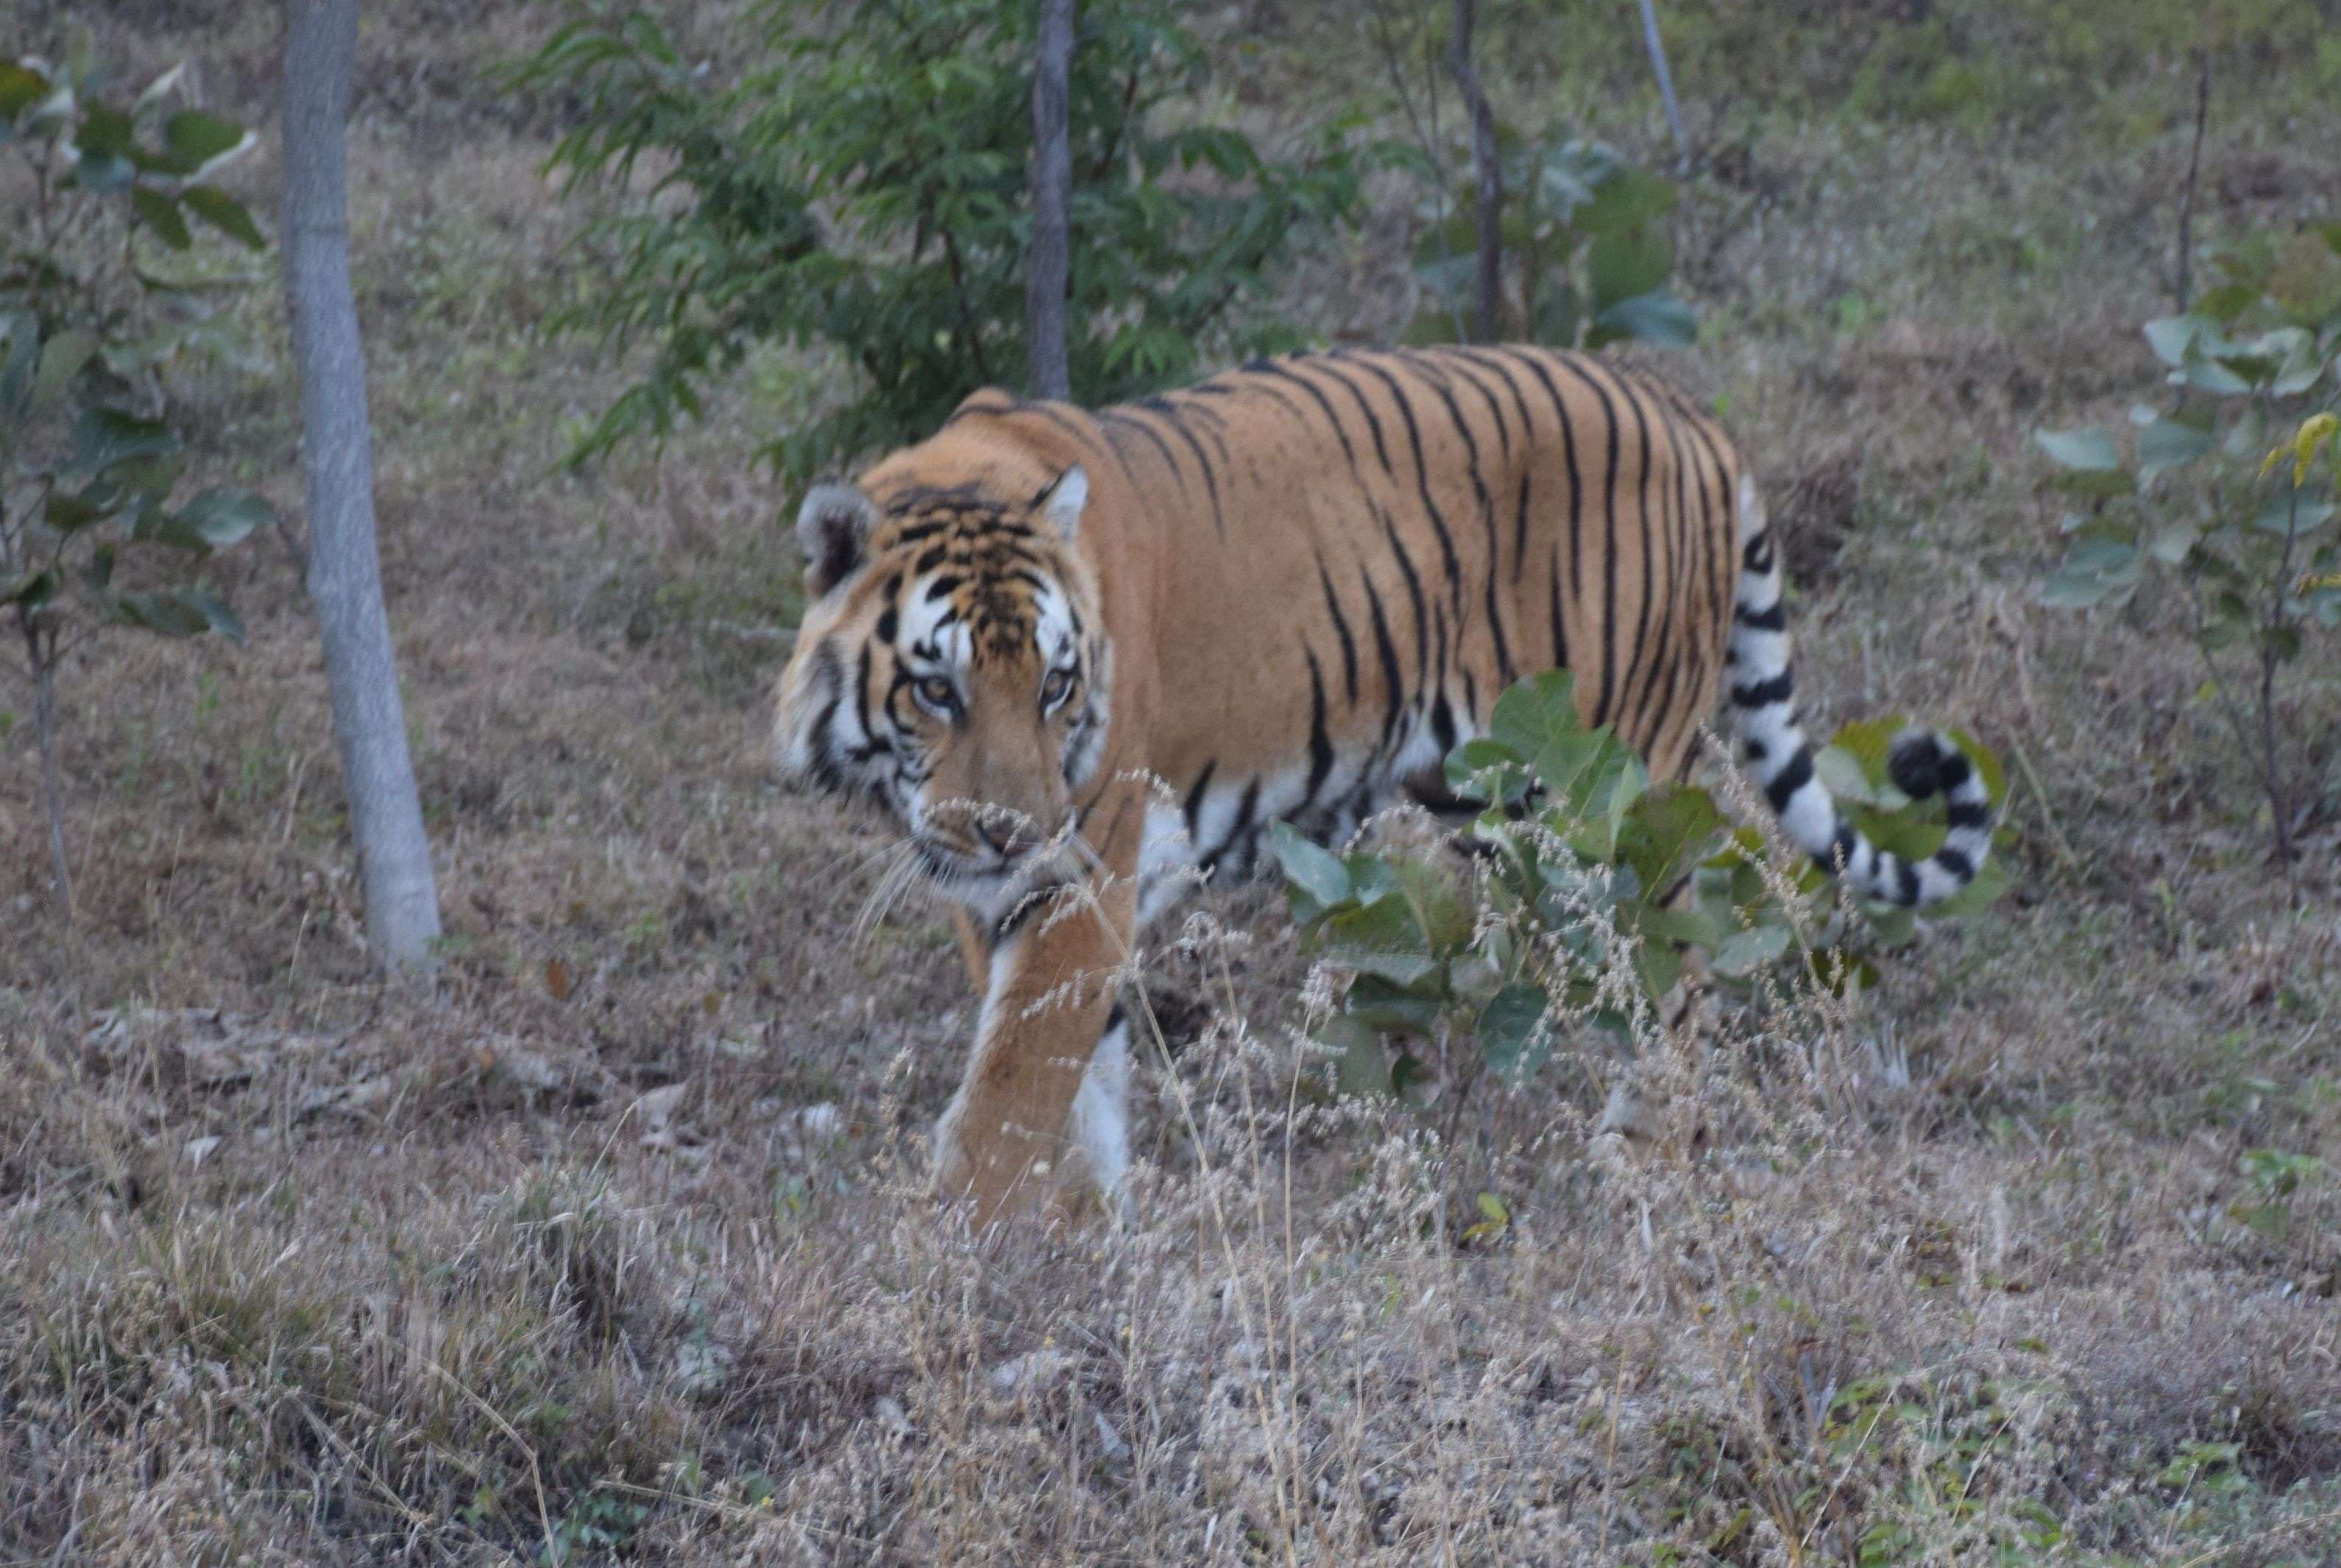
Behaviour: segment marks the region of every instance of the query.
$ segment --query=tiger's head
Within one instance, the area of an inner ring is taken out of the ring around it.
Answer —
[[[1075,793],[1098,769],[1107,726],[1111,652],[1093,574],[1074,546],[1090,489],[1083,470],[1073,465],[1026,495],[1001,496],[996,481],[933,485],[820,485],[805,498],[797,522],[812,600],[779,690],[775,739],[784,775],[819,789],[874,799],[903,825],[931,879],[946,896],[983,909],[1070,876]]]

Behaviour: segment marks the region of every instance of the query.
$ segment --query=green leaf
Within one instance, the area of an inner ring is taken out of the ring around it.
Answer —
[[[98,334],[85,328],[70,328],[55,335],[43,347],[38,372],[31,390],[31,408],[35,413],[51,406],[96,351],[100,343]]]
[[[123,595],[116,602],[116,610],[123,622],[174,639],[200,635],[211,628],[211,620],[200,607],[188,602],[180,593],[170,591]]]
[[[203,616],[209,630],[214,634],[222,636],[239,645],[245,640],[245,630],[240,620],[224,600],[209,590],[201,589],[184,589],[178,590],[178,597]]]
[[[1671,347],[1688,347],[1697,340],[1697,317],[1691,308],[1664,287],[1616,302],[1599,311],[1588,342],[1593,347],[1622,338]]]
[[[48,568],[22,574],[13,582],[0,582],[0,605],[15,605],[29,610],[46,603],[54,594],[57,582],[55,572]]]
[[[2072,546],[2064,563],[2043,583],[2040,595],[2043,603],[2057,608],[2085,609],[2099,603],[2110,594],[2135,583],[2138,572],[2137,546],[2117,541],[2082,538]]]
[[[1345,903],[1353,896],[1349,872],[1339,858],[1285,823],[1280,823],[1270,829],[1270,843],[1288,880],[1295,889],[1309,896],[1320,908]]]
[[[91,104],[73,136],[74,145],[84,157],[93,154],[125,154],[134,143],[134,130],[132,119],[126,113],[106,104]]]
[[[21,310],[0,313],[0,342],[5,342],[5,357],[0,357],[0,411],[12,419],[20,417],[32,397],[44,355],[37,318],[30,311]]]
[[[48,80],[38,73],[15,60],[0,60],[0,122],[13,122],[27,109],[48,99],[54,90]]]
[[[1710,852],[1718,833],[1728,821],[1707,790],[1692,785],[1677,785],[1644,795],[1631,805],[1626,831],[1620,836],[1620,854],[1653,898],[1663,897],[1695,865]]]
[[[2201,316],[2189,314],[2161,318],[2147,323],[2143,330],[2153,352],[2167,367],[2179,368],[2187,362],[2190,351],[2207,329],[2216,337],[2216,328]]]
[[[1590,283],[1597,316],[1619,303],[1661,290],[1671,265],[1671,243],[1661,230],[1648,228],[1601,233],[1593,241],[1589,256]]]
[[[1554,670],[1519,681],[1499,695],[1490,713],[1489,738],[1521,759],[1534,756],[1553,735],[1579,731],[1583,728],[1575,697],[1573,674],[1565,670]]]
[[[2093,472],[2118,470],[2121,459],[2110,437],[2097,430],[2085,429],[2067,432],[2036,431],[2036,442],[2056,463],[2067,469]]]
[[[2300,537],[2321,528],[2335,516],[2335,503],[2322,499],[2309,499],[2305,491],[2296,491],[2281,481],[2252,521],[2254,529],[2280,538],[2292,530]]]
[[[1717,972],[1734,978],[1747,978],[1781,957],[1790,946],[1791,931],[1784,925],[1768,923],[1732,933],[1716,951],[1713,963]]]
[[[142,419],[103,405],[88,410],[76,424],[73,468],[79,472],[97,474],[133,460],[172,457],[179,452],[179,439],[162,422]]]
[[[2137,439],[2137,457],[2140,467],[2140,484],[2149,486],[2159,474],[2194,461],[2212,450],[2216,442],[2213,432],[2166,418],[2157,418],[2141,431]]]
[[[1395,985],[1377,975],[1360,974],[1354,978],[1343,999],[1342,1012],[1378,1031],[1431,1034],[1447,1009],[1443,1000]]]
[[[252,133],[204,111],[190,109],[174,114],[164,124],[163,136],[165,146],[194,171],[251,144]]]
[[[185,251],[192,245],[192,236],[174,198],[152,187],[141,185],[131,192],[133,207],[149,230],[173,250]]]
[[[267,243],[245,207],[214,186],[200,184],[188,187],[180,194],[183,203],[204,221],[252,250],[264,249]]]
[[[270,501],[254,491],[234,487],[214,487],[200,493],[177,513],[177,521],[214,549],[234,545],[259,527],[275,524],[279,516]]]
[[[1532,984],[1516,983],[1505,987],[1481,1008],[1475,1029],[1488,1066],[1509,1082],[1518,1083],[1532,1073],[1549,1053],[1552,1030],[1544,1024],[1551,1004],[1544,991]]]
[[[1363,974],[1376,975],[1402,988],[1413,987],[1443,969],[1443,963],[1434,955],[1408,899],[1386,898],[1370,905],[1338,908],[1319,927],[1318,939],[1326,958]]]
[[[1378,1096],[1393,1092],[1390,1066],[1378,1033],[1361,1020],[1339,1015],[1329,1020],[1319,1038],[1340,1053],[1336,1068],[1336,1092],[1350,1096]]]

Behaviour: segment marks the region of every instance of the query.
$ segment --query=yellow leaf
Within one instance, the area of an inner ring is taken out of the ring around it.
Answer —
[[[559,957],[547,961],[544,971],[544,980],[547,990],[556,1002],[565,1001],[573,988],[573,976],[566,964]]]
[[[2293,484],[2296,489],[2304,481],[2308,469],[2319,451],[2335,441],[2337,432],[2341,432],[2341,420],[2329,412],[2313,415],[2302,423],[2290,445],[2272,449],[2263,464],[2261,473],[2263,478],[2288,455],[2295,462]]]

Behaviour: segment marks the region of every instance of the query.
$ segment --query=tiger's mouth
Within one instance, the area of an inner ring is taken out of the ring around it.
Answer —
[[[1003,841],[993,841],[989,836],[971,834],[965,843],[932,831],[914,833],[911,839],[921,867],[931,885],[947,898],[989,903],[1007,896],[1072,878],[1075,860],[1064,830],[1046,836],[1019,834]]]

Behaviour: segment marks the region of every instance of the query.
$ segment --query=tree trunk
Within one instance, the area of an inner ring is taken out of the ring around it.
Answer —
[[[288,301],[301,391],[309,526],[308,587],[324,649],[338,749],[349,799],[368,937],[378,958],[394,968],[429,967],[440,924],[435,887],[412,766],[382,586],[374,507],[365,368],[349,278],[344,124],[357,28],[356,0],[286,0],[285,92],[284,117],[284,234]]]
[[[1032,97],[1034,144],[1031,180],[1032,236],[1027,289],[1029,360],[1032,393],[1042,398],[1067,399],[1071,394],[1066,317],[1069,281],[1071,167],[1069,115],[1070,75],[1075,30],[1074,0],[1042,0]]]
[[[1650,56],[1665,114],[1677,145],[1682,171],[1688,174],[1691,160],[1689,144],[1675,93],[1655,14],[1653,0],[1639,0],[1647,49]]]
[[[64,792],[59,763],[55,687],[58,641],[53,630],[45,639],[39,628],[27,626],[25,640],[35,687],[35,726],[41,769],[43,799],[50,846],[54,891],[62,922],[70,929],[73,918],[72,888],[64,818]]]
[[[1476,19],[1476,0],[1454,0],[1450,65],[1470,117],[1476,194],[1478,237],[1473,334],[1477,342],[1490,342],[1500,336],[1502,184],[1493,114],[1472,61],[1472,38]]]

